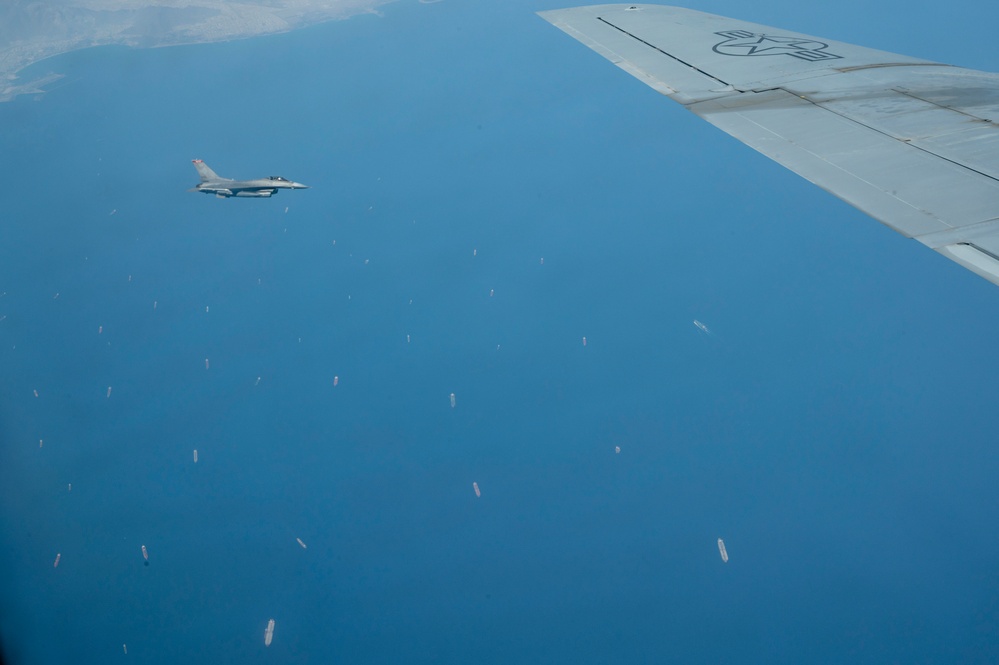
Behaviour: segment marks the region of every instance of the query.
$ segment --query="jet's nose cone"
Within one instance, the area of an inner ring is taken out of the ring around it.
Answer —
[[[306,189],[310,188],[310,187],[301,183],[296,182],[292,185],[294,189]]]

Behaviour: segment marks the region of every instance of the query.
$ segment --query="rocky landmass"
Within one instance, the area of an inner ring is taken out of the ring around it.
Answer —
[[[288,31],[309,25],[376,11],[377,7],[393,0],[17,0],[0,2],[0,101],[8,101],[19,94],[41,92],[43,86],[61,77],[54,73],[26,82],[17,82],[17,73],[29,65],[54,55],[88,47],[116,44],[142,48],[233,40]]]

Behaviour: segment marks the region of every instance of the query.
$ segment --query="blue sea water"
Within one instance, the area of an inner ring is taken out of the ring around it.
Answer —
[[[394,3],[371,15],[256,40],[152,50],[105,48],[68,54],[33,67],[67,74],[45,97],[0,105],[0,179],[7,184],[0,227],[0,636],[11,663],[179,662],[527,663],[989,663],[999,658],[999,574],[994,406],[999,310],[996,287],[884,228],[661,98],[532,14],[561,4],[446,2]],[[233,178],[280,174],[313,187],[266,200],[220,200],[184,191],[196,182],[192,157]],[[822,35],[823,19],[771,2],[752,16],[741,6],[697,7]],[[842,20],[829,36],[929,57],[900,30],[882,37]],[[262,644],[269,618],[277,622],[272,646]],[[732,559],[722,564],[715,542],[722,537]]]

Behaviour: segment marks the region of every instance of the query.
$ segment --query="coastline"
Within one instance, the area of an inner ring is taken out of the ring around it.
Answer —
[[[377,7],[395,0],[286,0],[281,5],[263,4],[267,0],[247,0],[237,3],[229,3],[222,0],[151,0],[138,7],[123,0],[79,0],[72,6],[34,8],[30,17],[27,8],[13,8],[20,30],[29,37],[4,43],[0,34],[0,103],[10,101],[21,95],[45,93],[45,87],[64,77],[61,73],[50,72],[21,81],[20,74],[29,67],[50,58],[79,50],[98,46],[119,45],[134,48],[154,48],[241,40],[253,37],[284,33],[305,27],[335,20],[342,20],[361,14],[378,13]]]

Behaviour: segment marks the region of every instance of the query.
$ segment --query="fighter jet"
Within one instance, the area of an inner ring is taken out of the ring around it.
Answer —
[[[307,189],[306,185],[292,181],[280,176],[272,176],[265,178],[243,181],[220,177],[200,159],[194,159],[193,163],[200,176],[201,182],[194,188],[188,191],[196,191],[214,194],[219,198],[238,197],[270,197],[277,193],[279,189]]]

